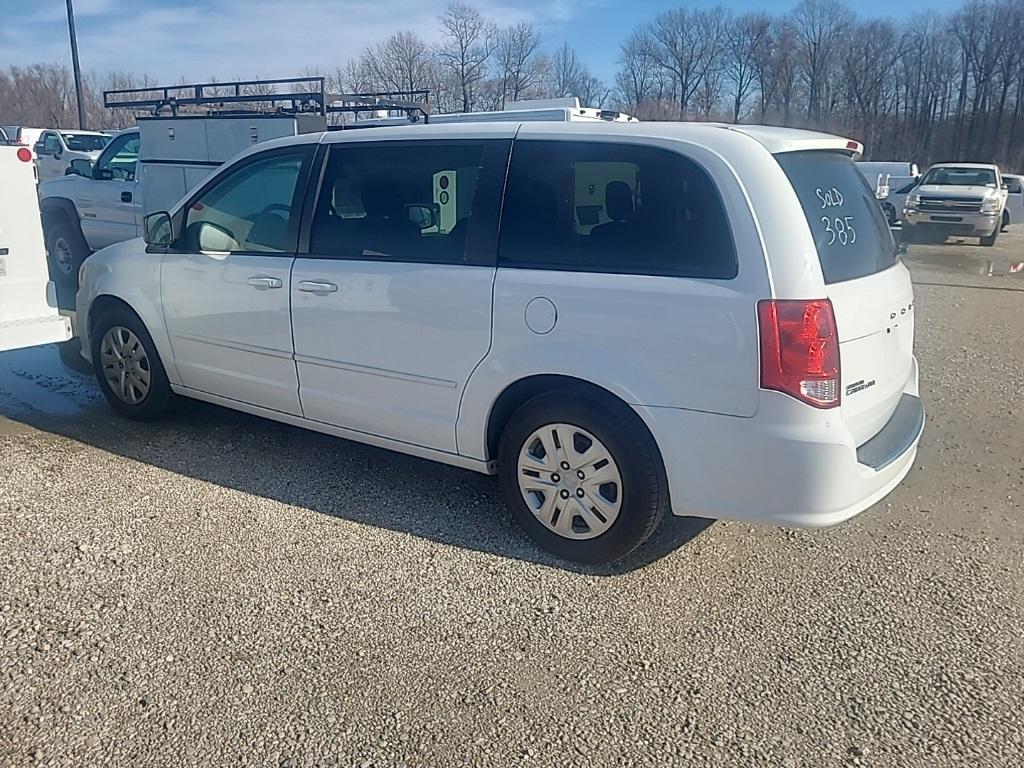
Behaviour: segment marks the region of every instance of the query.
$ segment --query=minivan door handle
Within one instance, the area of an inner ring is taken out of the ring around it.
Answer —
[[[338,285],[334,283],[323,281],[300,281],[298,284],[298,290],[302,292],[321,294],[331,293],[338,291]]]
[[[260,290],[273,289],[277,289],[281,288],[283,284],[281,279],[262,275],[248,277],[248,284]]]

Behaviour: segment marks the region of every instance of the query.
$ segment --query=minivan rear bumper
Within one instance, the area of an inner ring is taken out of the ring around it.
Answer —
[[[880,501],[901,482],[913,465],[924,424],[924,410],[917,396],[915,376],[888,423],[875,437],[858,447],[836,412],[810,408],[780,393],[763,392],[757,416],[742,418],[666,408],[636,407],[657,440],[664,460],[674,514],[805,527],[825,527],[842,523]]]

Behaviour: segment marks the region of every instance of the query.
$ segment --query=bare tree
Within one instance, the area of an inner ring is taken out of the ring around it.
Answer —
[[[456,78],[461,97],[463,111],[469,111],[473,108],[474,91],[478,83],[485,78],[487,65],[493,51],[496,37],[493,26],[473,7],[459,3],[451,3],[438,19],[442,28],[443,40],[437,50],[438,61]]]
[[[799,58],[799,73],[807,90],[807,103],[806,116],[809,121],[820,122],[831,96],[830,88],[840,42],[852,21],[852,12],[838,0],[803,0],[791,13]]]
[[[501,77],[501,102],[500,106],[504,106],[505,100],[518,101],[539,82],[542,71],[539,50],[542,38],[530,22],[524,22],[508,26],[499,33],[497,38],[496,55]]]
[[[565,42],[555,53],[551,59],[549,93],[555,97],[577,96],[586,106],[602,106],[607,97],[608,92],[603,83],[591,73],[588,67],[581,61],[572,47]]]
[[[738,123],[759,76],[759,66],[765,57],[771,26],[771,19],[767,14],[759,12],[750,12],[728,21],[725,32],[726,44],[725,76],[732,87],[732,122]]]
[[[724,12],[721,8],[706,10],[693,10],[680,8],[660,13],[649,26],[645,38],[649,44],[647,53],[658,67],[673,75],[676,82],[680,116],[686,118],[691,101],[709,70],[716,62],[716,54],[722,32]]]

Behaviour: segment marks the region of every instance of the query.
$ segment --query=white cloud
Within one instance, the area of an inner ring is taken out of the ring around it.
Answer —
[[[216,0],[168,5],[161,0],[141,6],[111,0],[76,0],[76,15],[82,69],[100,73],[117,70],[150,75],[165,83],[184,77],[190,80],[291,76],[309,68],[331,69],[358,55],[362,48],[401,29],[409,29],[431,42],[439,37],[437,17],[445,5],[411,0]],[[0,66],[69,60],[67,33],[61,3],[44,11],[27,11],[0,33]],[[584,0],[489,0],[472,3],[499,25],[529,20],[546,29],[567,23]]]

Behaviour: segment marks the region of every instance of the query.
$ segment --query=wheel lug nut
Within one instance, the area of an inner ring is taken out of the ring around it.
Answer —
[[[561,478],[559,477],[561,476],[556,473],[555,473],[551,475],[551,480],[554,482],[560,482]]]
[[[582,488],[578,488],[576,491],[576,496],[580,498],[584,497],[584,492]]]
[[[563,461],[562,463],[561,461],[561,467],[563,470],[567,470],[571,467],[570,466],[567,462]]]
[[[585,479],[585,474],[582,470],[578,470],[580,471],[577,471],[577,475],[578,479],[582,480]]]
[[[568,491],[568,490],[563,489],[560,493],[561,497],[564,499],[568,499],[570,495]]]

